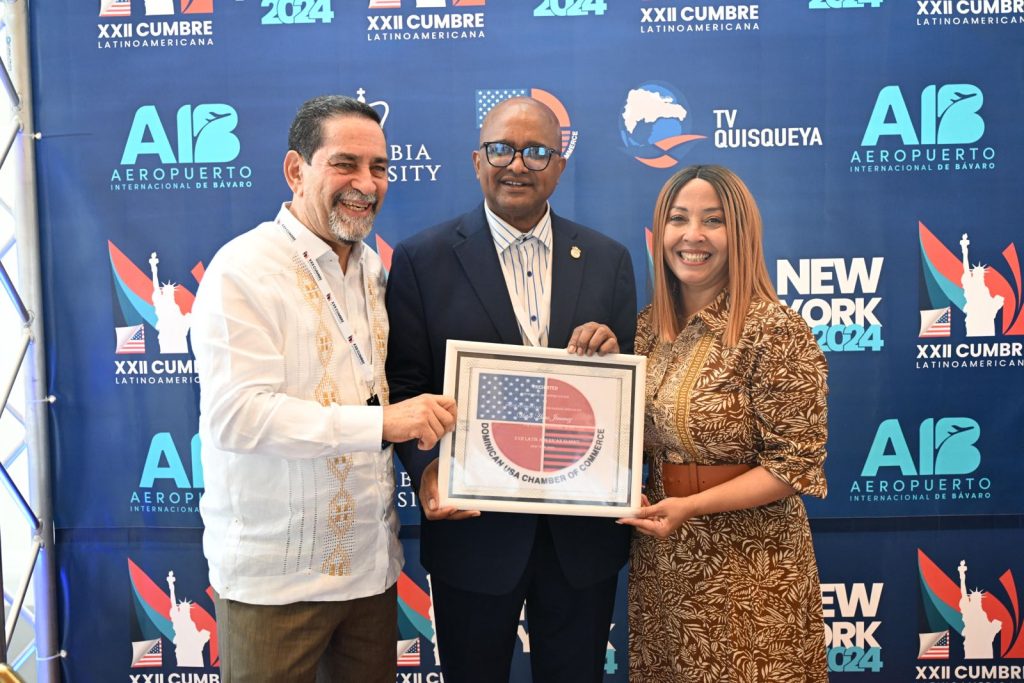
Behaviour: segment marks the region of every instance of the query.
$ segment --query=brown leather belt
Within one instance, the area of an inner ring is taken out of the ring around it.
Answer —
[[[752,469],[752,465],[744,464],[701,465],[694,463],[680,464],[664,462],[662,466],[663,484],[666,497],[684,497],[701,492],[730,480]]]

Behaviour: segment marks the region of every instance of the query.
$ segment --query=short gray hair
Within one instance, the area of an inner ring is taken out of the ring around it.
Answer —
[[[313,156],[323,143],[323,121],[338,116],[356,116],[368,119],[380,125],[381,121],[380,115],[369,105],[350,97],[338,95],[324,95],[310,99],[301,105],[290,127],[288,140],[289,150],[293,150],[300,154],[306,163],[310,163]]]

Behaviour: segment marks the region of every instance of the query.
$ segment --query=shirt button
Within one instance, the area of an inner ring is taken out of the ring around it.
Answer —
[[[531,277],[533,276],[533,272],[531,271],[527,271],[526,275],[529,277]]]
[[[538,316],[534,315],[530,318],[532,322],[536,322],[537,321],[537,317]]]

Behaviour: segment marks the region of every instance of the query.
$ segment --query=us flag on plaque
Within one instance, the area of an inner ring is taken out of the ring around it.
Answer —
[[[555,472],[571,466],[581,459],[592,446],[596,430],[596,423],[593,409],[586,397],[568,382],[552,378],[491,373],[481,373],[479,383],[479,396],[477,419],[490,422],[495,442],[508,459],[521,467],[538,472]]]

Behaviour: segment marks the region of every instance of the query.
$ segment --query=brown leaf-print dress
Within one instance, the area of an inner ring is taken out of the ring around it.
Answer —
[[[828,681],[819,580],[805,508],[798,494],[762,507],[693,518],[665,541],[635,533],[629,575],[630,680],[636,683],[799,683]],[[650,466],[647,493],[652,503],[665,498],[660,468],[664,460],[705,464],[748,463],[762,466],[801,493],[823,497],[827,491],[822,465],[825,457],[827,363],[801,316],[777,303],[754,301],[738,345],[730,350],[722,347],[729,294],[725,293],[688,322],[673,343],[660,342],[651,327],[649,306],[639,316],[635,353],[648,355],[644,454]]]

